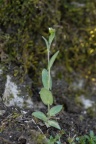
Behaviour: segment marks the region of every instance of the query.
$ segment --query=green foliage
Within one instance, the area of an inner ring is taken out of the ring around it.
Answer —
[[[49,110],[48,115],[53,116],[54,116],[61,111],[62,107],[62,105],[58,105],[53,107]]]
[[[42,121],[47,122],[47,118],[45,114],[39,111],[35,112],[34,112],[31,114],[39,119],[44,120]]]
[[[51,136],[49,138],[47,141],[47,144],[62,144],[60,138],[61,140],[61,138],[64,133],[63,129],[62,131],[60,131],[57,135],[56,133],[55,137]]]
[[[54,120],[48,120],[46,124],[47,127],[54,127],[60,130],[61,129],[58,123],[59,122],[57,122]]]
[[[54,139],[51,135],[48,141],[48,144],[56,144],[54,143],[58,144],[61,144],[60,140],[59,142],[58,139],[58,134]]]
[[[40,94],[41,99],[44,104],[48,106],[48,111],[46,115],[43,113],[39,111],[35,112],[32,113],[32,115],[39,119],[43,121],[47,127],[51,127],[50,126],[54,127],[58,129],[60,129],[60,127],[58,123],[59,122],[57,122],[51,118],[53,117],[61,111],[62,107],[62,105],[58,105],[51,108],[50,107],[53,103],[53,96],[51,91],[52,85],[51,73],[50,71],[53,64],[58,54],[58,50],[51,58],[50,60],[50,47],[53,40],[55,36],[55,30],[51,28],[50,30],[49,28],[49,32],[50,34],[48,42],[45,38],[43,38],[45,41],[47,49],[48,59],[48,67],[47,71],[46,69],[43,69],[42,74],[42,82],[44,87],[41,89]]]
[[[69,137],[68,139],[68,143],[71,144],[96,144],[96,136],[95,136],[93,131],[91,130],[89,134],[90,135],[84,135],[77,137],[76,138],[76,134],[73,138]]]
[[[72,136],[74,137],[70,137],[69,135],[68,139],[68,143],[71,144],[76,144],[75,141],[75,139],[76,135]]]
[[[78,144],[96,144],[96,136],[95,136],[93,131],[90,131],[89,135],[85,135],[80,137],[77,137],[76,139],[78,142]]]
[[[62,132],[58,134],[54,137],[52,136],[51,135],[47,142],[47,144],[62,144],[60,139],[61,137],[64,133],[64,131],[60,131]]]

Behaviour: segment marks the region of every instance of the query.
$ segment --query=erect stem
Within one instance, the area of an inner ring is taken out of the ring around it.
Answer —
[[[51,50],[47,49],[48,59],[48,65],[49,63],[50,55],[50,51]]]
[[[48,91],[50,88],[50,70],[49,66],[50,56],[50,50],[49,49],[47,50],[48,54]]]
[[[48,54],[48,91],[50,88],[50,70],[49,66],[50,56],[50,48],[47,50]],[[48,116],[50,119],[50,114],[49,113],[50,109],[50,105],[48,103]]]
[[[50,109],[50,105],[48,103],[48,118],[50,118],[50,112],[49,114]]]

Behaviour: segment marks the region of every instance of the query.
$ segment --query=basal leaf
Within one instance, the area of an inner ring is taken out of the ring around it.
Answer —
[[[53,107],[52,107],[49,112],[48,114],[51,116],[54,116],[61,111],[62,107],[62,105],[58,105]]]
[[[51,91],[48,90],[44,88],[42,88],[40,92],[40,96],[42,101],[45,105],[52,105],[53,103],[53,97]]]
[[[57,122],[53,120],[49,120],[48,123],[49,125],[58,129],[61,129],[58,123],[59,122]]]
[[[59,52],[58,50],[51,58],[49,62],[48,66],[49,70],[52,66]]]
[[[39,111],[35,112],[33,112],[32,115],[37,118],[43,120],[41,121],[45,121],[46,123],[47,119],[47,118],[45,114]]]

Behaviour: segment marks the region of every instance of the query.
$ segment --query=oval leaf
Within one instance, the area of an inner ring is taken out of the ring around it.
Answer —
[[[51,116],[54,116],[61,111],[62,107],[62,105],[58,105],[53,107],[52,107],[49,112],[48,114]]]
[[[48,69],[50,69],[52,66],[59,52],[58,50],[51,58],[48,65]]]
[[[44,88],[48,89],[48,71],[45,69],[43,69],[42,74],[42,81]]]
[[[57,122],[53,120],[49,120],[48,122],[49,126],[56,127],[54,128],[61,129],[58,123],[59,122]]]
[[[35,112],[33,112],[32,115],[37,118],[40,119],[45,122],[47,121],[47,118],[45,114],[39,111]]]
[[[44,88],[48,89],[49,90],[50,89],[51,91],[52,87],[52,79],[50,74],[50,81],[48,85],[48,71],[45,69],[43,69],[42,74],[42,81]]]
[[[52,105],[53,103],[53,97],[51,91],[48,90],[44,88],[42,88],[40,92],[40,96],[42,101],[45,105]]]

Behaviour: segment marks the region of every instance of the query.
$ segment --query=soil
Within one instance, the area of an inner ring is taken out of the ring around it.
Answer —
[[[61,104],[65,107],[64,108],[56,118],[60,125],[61,129],[62,130],[58,130],[55,128],[49,127],[51,128],[46,128],[46,126],[40,121],[32,117],[32,112],[36,110],[32,109],[21,109],[14,106],[15,107],[7,107],[3,105],[3,101],[1,104],[0,102],[0,110],[5,110],[5,113],[2,115],[0,115],[0,144],[44,144],[42,143],[46,144],[46,139],[45,137],[49,138],[51,136],[55,137],[57,134],[61,134],[62,133],[61,139],[61,143],[64,144],[68,144],[68,139],[82,135],[89,134],[90,130],[94,130],[94,134],[96,134],[96,118],[94,117],[90,117],[85,111],[82,106],[79,105],[79,106],[75,104],[73,100],[66,96],[60,97],[61,93],[59,96],[59,98],[54,91],[55,99],[55,105],[57,104]],[[34,103],[39,102],[40,102],[40,99],[38,91],[34,93],[33,99]],[[42,108],[44,109],[39,109],[40,111],[45,112],[46,112],[46,108]]]

